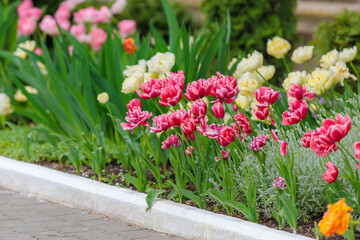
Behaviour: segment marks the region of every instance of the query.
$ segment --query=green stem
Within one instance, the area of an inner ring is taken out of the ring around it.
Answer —
[[[358,90],[358,94],[360,94],[360,78],[359,74],[354,65],[352,61],[350,61],[350,64],[357,77],[357,84]]]
[[[306,60],[305,62],[304,62],[306,67],[309,74],[311,74],[311,72],[308,64]]]
[[[282,60],[285,66],[288,73],[290,73],[290,69],[284,57],[283,56]]]

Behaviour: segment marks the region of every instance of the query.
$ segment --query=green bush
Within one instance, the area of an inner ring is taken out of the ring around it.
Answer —
[[[337,15],[335,19],[329,22],[322,22],[319,26],[317,31],[314,35],[314,39],[313,40],[316,46],[316,52],[322,54],[327,52],[333,49],[341,50],[346,47],[351,47],[355,45],[360,48],[360,14],[353,12],[345,11]],[[359,55],[357,58],[359,59]]]
[[[296,0],[259,0],[255,1],[251,0],[225,0],[221,1],[215,0],[203,0],[201,8],[213,29],[216,27],[216,21],[223,22],[226,20],[227,12],[229,10],[232,25],[231,30],[231,38],[232,48],[235,54],[242,52],[249,52],[254,49],[262,51],[266,51],[266,45],[267,39],[271,38],[276,35],[284,38],[291,42],[294,40],[296,29],[296,18],[293,13],[294,9],[296,6]]]

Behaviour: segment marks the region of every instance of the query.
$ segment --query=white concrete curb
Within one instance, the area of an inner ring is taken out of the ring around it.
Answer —
[[[104,184],[96,181],[50,169],[33,164],[18,161],[6,158],[0,156],[0,186],[20,193],[34,196],[41,199],[76,208],[104,215],[138,225],[145,228],[190,239],[218,239],[263,240],[267,239],[274,240],[305,240],[309,238],[273,229],[236,218],[225,216],[166,200],[156,199],[150,211],[146,211],[147,205],[145,199],[146,195],[141,193]]]

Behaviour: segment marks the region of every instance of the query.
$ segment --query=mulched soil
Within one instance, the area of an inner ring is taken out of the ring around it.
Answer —
[[[119,164],[113,163],[106,166],[106,174],[104,173],[104,178],[99,181],[113,185],[120,186],[124,186],[129,189],[136,191],[138,190],[135,187],[126,183],[123,175],[127,171]],[[57,162],[42,161],[37,163],[37,164],[53,169],[72,174],[96,180],[98,180],[97,175],[92,171],[91,167],[86,166],[82,166],[79,175],[76,170],[72,165],[59,163]],[[322,215],[307,222],[298,222],[298,229],[297,234],[298,234],[313,238],[315,239],[316,237],[312,230],[314,227],[314,222],[319,222],[322,217]],[[258,223],[274,229],[278,229],[278,225],[275,219],[270,218],[266,218],[265,216],[260,214],[258,221],[260,222]],[[206,210],[218,213],[219,214],[228,215],[225,210],[221,209],[214,211],[214,208],[218,209],[218,204],[210,200],[207,203]],[[340,240],[345,239],[343,236],[335,235],[324,239],[329,240]],[[197,207],[197,206],[193,201],[189,200],[184,200],[183,203],[190,206]],[[149,171],[148,176],[148,181],[156,182],[156,181],[152,174]],[[237,213],[233,213],[232,217],[236,217],[241,219],[246,220],[243,216]],[[282,230],[292,233],[292,230],[287,224]],[[167,189],[164,195],[165,198],[168,198],[168,195],[171,191],[171,189]],[[356,232],[355,239],[360,239],[360,232]],[[105,179],[112,179],[110,181]],[[190,187],[189,190],[193,190]]]

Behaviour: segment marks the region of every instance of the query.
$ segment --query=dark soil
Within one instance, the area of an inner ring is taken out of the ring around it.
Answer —
[[[136,191],[138,190],[133,186],[128,184],[125,180],[123,176],[127,171],[119,164],[114,163],[107,165],[105,174],[105,171],[101,180],[99,181],[109,184],[124,187]],[[99,180],[96,174],[92,171],[91,167],[86,166],[82,166],[79,175],[75,168],[71,165],[54,162],[44,161],[36,163],[49,168],[58,170],[64,172],[69,173],[96,180]],[[312,230],[314,227],[314,222],[318,222],[321,220],[321,216],[318,217],[306,222],[298,222],[298,229],[297,234],[303,235],[312,238],[316,239],[316,237]],[[258,223],[274,229],[278,229],[278,225],[275,219],[270,218],[266,218],[265,216],[260,214],[258,221],[260,222]],[[218,213],[219,214],[228,215],[224,209],[219,208],[218,204],[210,200],[207,203],[206,210]],[[328,238],[323,239],[330,240],[341,240],[346,238],[338,235],[333,236]],[[193,201],[189,200],[184,200],[183,203],[190,206],[197,207],[197,206]],[[236,217],[241,219],[246,220],[241,214],[235,212],[231,217]],[[151,173],[148,173],[148,181],[156,182],[155,178],[153,177]],[[293,231],[287,224],[282,230],[292,233]],[[165,197],[167,199],[171,190],[166,188]],[[356,232],[356,239],[360,239],[360,232]],[[192,190],[190,186],[189,190]]]

